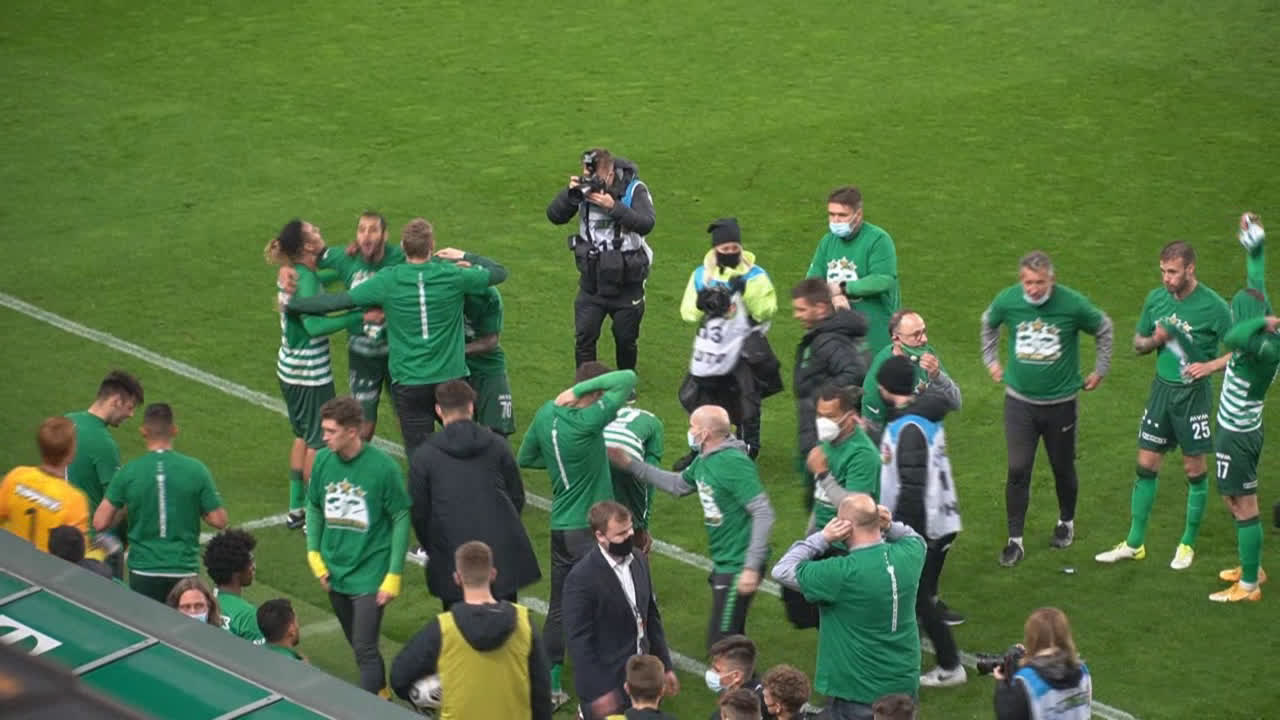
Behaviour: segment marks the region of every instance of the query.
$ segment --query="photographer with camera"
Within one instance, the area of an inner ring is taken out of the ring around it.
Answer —
[[[756,263],[754,254],[743,249],[740,229],[735,217],[717,219],[708,226],[712,248],[698,267],[690,275],[681,304],[681,318],[687,322],[698,323],[688,374],[679,392],[681,404],[690,412],[702,405],[718,405],[726,409],[739,437],[746,443],[748,456],[756,459],[760,448],[760,404],[770,383],[758,381],[753,367],[747,360],[744,350],[749,342],[768,346],[764,336],[777,309],[776,293],[768,274]],[[685,466],[692,461],[692,454],[680,462]]]
[[[567,224],[576,214],[579,219],[578,232],[568,238],[569,249],[573,251],[580,276],[578,296],[575,300],[575,368],[596,359],[596,344],[606,315],[611,318],[616,348],[616,365],[619,370],[635,370],[638,337],[644,310],[645,283],[652,260],[652,252],[645,239],[655,224],[654,208],[647,186],[638,179],[636,165],[601,148],[587,150],[582,157],[583,175],[570,177],[568,187],[560,191],[547,208],[547,218],[555,225]]]
[[[1002,657],[982,656],[978,661],[979,674],[991,673],[997,680],[994,698],[996,720],[1086,720],[1091,717],[1092,693],[1091,674],[1078,655],[1066,615],[1060,609],[1048,607],[1035,610],[1025,622],[1023,644],[1014,646]]]

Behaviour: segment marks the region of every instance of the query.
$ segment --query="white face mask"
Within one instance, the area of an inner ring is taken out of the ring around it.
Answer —
[[[829,228],[830,232],[841,238],[845,238],[851,235],[853,231],[852,223],[847,222],[829,222]]]
[[[1048,301],[1052,294],[1052,290],[1050,289],[1040,298],[1038,300],[1034,299],[1024,290],[1023,295],[1024,300],[1029,304],[1037,307],[1041,306]]]
[[[713,668],[708,668],[705,673],[705,682],[708,688],[713,692],[720,693],[723,689],[720,676]]]
[[[838,438],[841,432],[840,422],[845,418],[843,416],[839,421],[824,417],[819,417],[814,421],[818,439],[823,442],[830,442]]]
[[[187,614],[186,616],[192,619],[197,620],[203,623],[207,623],[208,617],[208,611],[202,613],[196,614]]]
[[[694,431],[691,428],[687,433],[687,439],[690,449],[695,451],[700,450],[701,443],[696,438]]]

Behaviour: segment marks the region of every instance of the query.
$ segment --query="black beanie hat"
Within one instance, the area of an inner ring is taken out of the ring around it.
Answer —
[[[740,242],[740,229],[737,221],[735,217],[728,217],[715,220],[709,225],[707,230],[711,235],[711,245],[714,247],[723,244]]]
[[[916,381],[914,364],[906,356],[892,355],[882,364],[877,374],[877,383],[891,394],[907,396],[913,394]]]

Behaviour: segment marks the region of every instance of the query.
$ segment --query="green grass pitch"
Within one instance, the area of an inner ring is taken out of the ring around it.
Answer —
[[[382,209],[394,230],[419,213],[435,222],[440,242],[500,258],[510,269],[505,337],[520,424],[571,381],[574,273],[562,230],[548,224],[542,211],[587,147],[602,143],[636,162],[656,201],[655,264],[640,352],[640,404],[665,418],[671,462],[686,430],[674,391],[685,370],[692,333],[676,310],[687,275],[707,249],[706,223],[732,214],[783,296],[802,275],[825,224],[823,198],[836,184],[861,185],[868,217],[896,238],[904,303],[920,310],[966,402],[947,424],[966,528],[948,560],[943,595],[970,620],[955,631],[963,649],[996,651],[1019,638],[1027,612],[1046,603],[1066,609],[1095,678],[1095,699],[1143,718],[1261,718],[1275,715],[1276,597],[1248,607],[1210,605],[1218,568],[1235,564],[1234,528],[1220,501],[1210,500],[1194,566],[1181,574],[1167,568],[1184,518],[1184,478],[1176,455],[1166,462],[1143,563],[1098,567],[1091,555],[1120,541],[1127,526],[1135,432],[1154,362],[1127,351],[1144,294],[1158,283],[1157,250],[1171,238],[1191,239],[1200,251],[1200,279],[1227,297],[1244,283],[1242,252],[1232,236],[1236,216],[1247,208],[1280,223],[1274,165],[1280,92],[1273,3],[937,3],[599,2],[595,4],[233,0],[212,4],[70,0],[63,3],[6,3],[0,17],[0,244],[6,252],[0,292],[273,397],[277,324],[262,246],[286,219],[300,215],[320,225],[331,244],[349,241],[360,210]],[[1024,564],[1010,571],[995,564],[1004,536],[1002,391],[987,378],[978,353],[978,316],[1029,248],[1052,253],[1060,281],[1088,294],[1117,324],[1113,374],[1081,403],[1079,466],[1082,486],[1076,545],[1062,552],[1047,547],[1057,507],[1045,458],[1037,463]],[[289,427],[279,414],[2,307],[0,467],[32,461],[32,431],[42,417],[86,407],[102,374],[120,365],[142,376],[149,400],[175,404],[180,448],[208,462],[237,523],[283,511]],[[319,667],[350,680],[355,665],[304,562],[302,537],[278,527],[260,530],[255,601],[286,593],[301,607],[305,651]],[[774,558],[805,528],[800,490],[790,469],[795,417],[786,395],[766,401],[761,471],[780,517],[773,538]],[[673,647],[699,660],[709,597],[702,570],[655,555],[658,589]],[[789,629],[776,597],[760,596],[748,622],[766,667],[786,661],[812,672],[816,635]],[[388,657],[439,608],[414,568],[383,624]],[[921,693],[925,718],[990,718],[990,680],[973,678],[962,688]],[[706,552],[697,502],[660,497],[655,505],[655,535],[696,553]],[[679,717],[705,717],[714,704],[700,677],[683,673],[684,691],[667,704]],[[1268,522],[1279,462],[1268,450],[1261,470],[1267,559],[1278,538]],[[799,327],[783,310],[770,335],[788,373]],[[524,518],[546,565],[547,515],[530,507]],[[141,452],[136,419],[116,432],[126,459]],[[400,441],[390,407],[383,407],[380,434]],[[548,495],[544,473],[528,472],[529,491]],[[613,359],[607,331],[600,356]]]

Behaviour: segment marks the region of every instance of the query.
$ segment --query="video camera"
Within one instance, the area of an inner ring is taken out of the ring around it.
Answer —
[[[985,675],[992,674],[997,667],[1001,668],[1005,681],[1011,681],[1013,677],[1018,671],[1020,662],[1025,654],[1025,650],[1020,644],[1015,644],[1002,654],[989,654],[985,653],[976,655],[976,667],[978,675]]]
[[[582,164],[586,172],[583,176],[579,177],[577,187],[569,188],[569,197],[577,202],[583,202],[587,194],[608,192],[609,182],[596,176],[598,164],[597,152],[587,150],[582,157]]]

